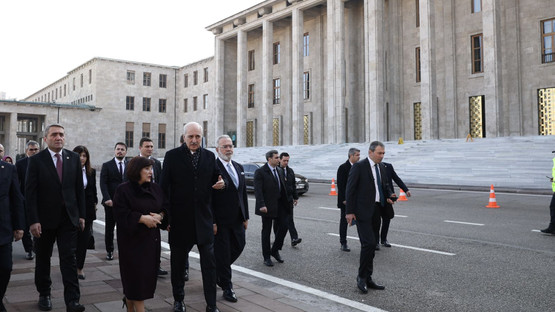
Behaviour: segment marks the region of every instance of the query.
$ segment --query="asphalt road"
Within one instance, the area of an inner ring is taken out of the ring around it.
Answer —
[[[555,300],[555,236],[542,234],[538,230],[547,226],[549,217],[549,204],[551,196],[497,193],[498,209],[485,208],[489,197],[488,192],[475,192],[423,189],[411,189],[412,197],[407,201],[395,204],[396,217],[392,220],[388,239],[393,246],[376,252],[373,279],[387,287],[385,291],[370,290],[366,295],[358,293],[355,282],[359,260],[360,248],[355,227],[348,229],[350,252],[341,252],[338,235],[339,211],[336,207],[336,196],[328,196],[330,185],[311,183],[310,191],[301,197],[295,211],[295,223],[303,243],[291,248],[289,234],[281,254],[286,262],[270,268],[263,265],[260,240],[261,220],[254,213],[254,195],[249,193],[249,206],[251,218],[247,232],[247,247],[234,264],[314,288],[388,311],[554,311]],[[99,210],[99,218],[103,219],[103,211]]]

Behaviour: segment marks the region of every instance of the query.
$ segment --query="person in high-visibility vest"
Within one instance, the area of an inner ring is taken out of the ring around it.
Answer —
[[[551,217],[549,226],[545,229],[541,230],[541,232],[546,233],[555,234],[555,182],[553,181],[553,177],[555,177],[555,158],[553,158],[552,178],[551,176],[550,180],[552,183],[552,189],[554,193],[550,204],[550,217]],[[555,151],[552,152],[555,153]]]

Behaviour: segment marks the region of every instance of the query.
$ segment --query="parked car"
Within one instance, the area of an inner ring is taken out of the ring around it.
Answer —
[[[259,168],[265,164],[265,162],[254,162],[250,163],[245,163],[241,165],[244,167],[247,191],[254,191],[254,172]],[[302,175],[295,173],[296,187],[298,194],[301,195],[305,193],[309,190],[309,186],[308,179]]]

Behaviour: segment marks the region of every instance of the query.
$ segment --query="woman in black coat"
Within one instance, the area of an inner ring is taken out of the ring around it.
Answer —
[[[96,183],[96,171],[90,166],[90,154],[88,150],[85,146],[79,145],[74,148],[73,151],[79,154],[83,173],[83,182],[85,189],[85,201],[86,211],[85,226],[82,232],[78,231],[78,236],[76,254],[77,273],[79,279],[86,279],[83,270],[89,240],[92,233],[92,226],[93,222],[96,218],[96,206],[98,202]]]
[[[124,302],[127,306],[127,311],[144,312],[144,299],[153,298],[157,280],[157,271],[159,267],[160,241],[160,227],[166,228],[167,202],[164,198],[162,190],[157,184],[151,182],[153,161],[144,157],[136,156],[126,166],[126,174],[129,182],[121,183],[116,190],[113,201],[114,212],[117,224],[117,237],[120,272],[124,295]]]

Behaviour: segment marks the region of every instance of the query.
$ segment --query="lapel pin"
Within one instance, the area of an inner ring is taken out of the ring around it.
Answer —
[[[70,156],[66,157],[67,160],[71,159],[68,157]]]

